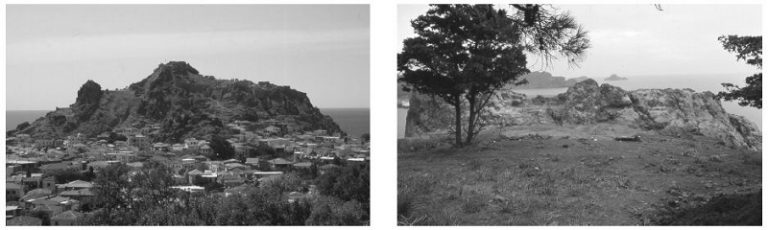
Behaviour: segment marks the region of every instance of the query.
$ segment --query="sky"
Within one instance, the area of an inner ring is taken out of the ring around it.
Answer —
[[[562,12],[568,12],[588,31],[592,46],[578,66],[570,66],[563,60],[556,61],[549,66],[543,66],[539,56],[528,55],[529,69],[533,71],[547,71],[555,75],[570,78],[585,76],[597,79],[602,79],[615,73],[621,76],[722,74],[738,73],[746,75],[758,71],[755,67],[736,61],[735,55],[724,50],[717,38],[722,35],[761,35],[761,5],[678,5],[672,4],[662,5],[663,12],[649,4],[641,5],[553,5]],[[414,36],[410,21],[428,10],[428,5],[399,5],[398,10],[398,40]],[[512,11],[506,4],[496,6]]]
[[[365,5],[8,5],[6,9],[6,96],[7,110],[50,110],[72,104],[81,85],[90,79],[100,84],[103,89],[123,88],[148,76],[159,64],[171,61],[186,61],[204,75],[211,75],[221,79],[246,79],[254,82],[267,81],[280,85],[288,85],[307,94],[313,104],[320,108],[369,108],[369,7]]]

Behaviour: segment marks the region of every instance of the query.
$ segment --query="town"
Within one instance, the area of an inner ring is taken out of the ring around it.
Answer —
[[[154,175],[141,183],[138,174],[154,172],[159,168],[171,180],[160,183],[171,196],[155,198],[168,204],[186,206],[179,197],[193,197],[222,199],[245,194],[251,190],[265,190],[270,186],[280,185],[280,190],[270,190],[274,201],[290,205],[301,200],[311,200],[321,195],[335,196],[342,193],[330,191],[344,187],[343,182],[334,178],[322,179],[323,175],[338,174],[346,167],[365,171],[364,194],[354,194],[365,198],[353,199],[364,204],[367,214],[368,202],[369,134],[350,138],[341,133],[329,133],[325,130],[299,131],[278,123],[258,123],[247,121],[235,121],[225,126],[233,134],[225,136],[191,137],[172,143],[154,142],[161,129],[161,125],[147,125],[142,128],[117,128],[94,137],[78,134],[56,139],[33,138],[30,134],[9,135],[6,140],[6,220],[9,225],[96,225],[121,223],[105,223],[94,220],[106,210],[136,209],[138,205],[132,202],[148,199],[136,191],[149,190],[158,176]],[[121,192],[129,195],[125,200],[133,205],[122,205],[106,196],[111,192]],[[307,213],[297,222],[277,222],[272,218],[265,224],[303,224],[311,214]],[[148,222],[136,219],[130,224],[191,224],[188,222]],[[116,187],[110,182],[122,179],[136,187]],[[201,224],[227,225],[218,218]],[[317,185],[323,180],[331,185]],[[348,196],[341,201],[351,200]]]

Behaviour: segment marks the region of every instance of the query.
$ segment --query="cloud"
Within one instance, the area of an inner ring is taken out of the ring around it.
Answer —
[[[293,31],[289,30],[239,31],[151,34],[119,34],[65,37],[52,37],[12,43],[7,43],[7,57],[9,64],[25,64],[45,62],[57,62],[102,60],[113,58],[135,58],[165,56],[177,56],[222,53],[262,52],[275,49],[300,47],[304,50],[331,50],[368,43],[368,29],[350,29],[348,30],[322,31]]]

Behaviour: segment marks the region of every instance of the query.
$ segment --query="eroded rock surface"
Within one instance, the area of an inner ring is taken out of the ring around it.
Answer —
[[[711,92],[695,92],[689,89],[644,89],[629,91],[607,84],[600,85],[595,81],[590,79],[577,83],[565,92],[554,97],[539,97],[529,98],[510,89],[500,90],[492,100],[484,115],[486,123],[491,126],[502,127],[531,126],[553,126],[564,127],[579,125],[616,124],[634,128],[639,130],[659,132],[666,134],[690,134],[707,136],[718,139],[728,146],[741,147],[757,150],[761,149],[761,132],[757,126],[743,117],[727,113]],[[453,118],[453,111],[451,107],[440,100],[429,96],[415,94],[411,97],[409,110],[406,121],[406,137],[423,137],[446,134],[452,130]]]

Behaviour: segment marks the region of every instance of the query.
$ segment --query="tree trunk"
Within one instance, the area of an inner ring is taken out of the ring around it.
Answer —
[[[462,145],[462,136],[461,132],[462,128],[461,123],[461,100],[460,95],[455,95],[454,97],[455,117],[455,143],[457,147],[461,147]]]
[[[476,116],[475,110],[474,108],[476,103],[476,99],[474,95],[469,97],[468,96],[469,114],[468,126],[465,144],[469,145],[474,137],[475,116]]]

